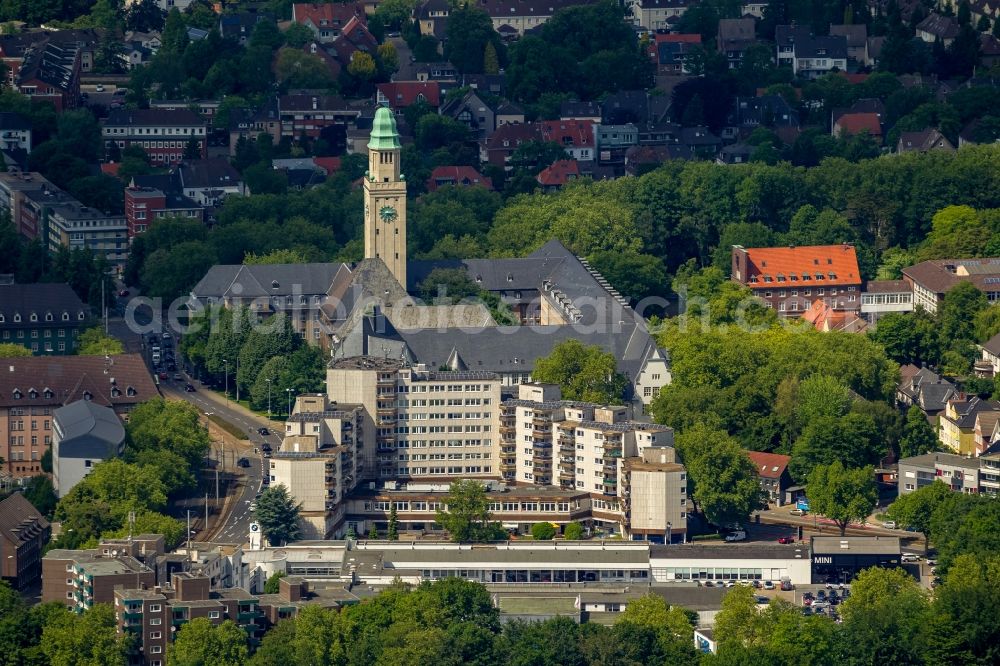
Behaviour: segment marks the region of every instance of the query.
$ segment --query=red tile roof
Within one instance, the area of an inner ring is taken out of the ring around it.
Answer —
[[[785,455],[763,452],[747,451],[748,456],[757,468],[759,476],[766,478],[772,478],[777,479],[783,474],[791,458]]]
[[[845,79],[852,84],[858,84],[863,82],[868,79],[869,75],[864,73],[850,73],[843,71],[836,73],[840,76]]]
[[[777,287],[859,285],[861,281],[855,248],[848,244],[837,245],[764,248],[748,248],[744,251],[748,254],[747,275],[744,279],[754,288],[769,286]]]
[[[655,43],[668,42],[672,42],[696,44],[701,44],[701,34],[655,34]]]
[[[313,160],[314,164],[325,171],[327,176],[331,175],[340,169],[341,165],[341,158],[334,156],[330,156],[328,157],[314,157]]]
[[[836,310],[830,304],[822,299],[816,299],[801,317],[808,322],[819,332],[840,331],[844,332],[857,333],[863,332],[867,327],[867,322],[858,316],[857,312]]]
[[[558,160],[541,171],[537,177],[538,182],[542,185],[548,187],[561,186],[572,180],[580,177],[580,173],[578,163],[574,160]]]
[[[876,113],[847,113],[839,117],[835,124],[835,133],[839,135],[845,134],[850,135],[858,134],[863,131],[867,131],[872,137],[881,137],[882,133],[880,119]]]
[[[446,185],[469,186],[480,185],[492,191],[493,187],[491,178],[482,176],[475,168],[468,166],[439,166],[434,169],[426,183],[428,191],[433,192],[438,188]]]
[[[120,163],[112,162],[107,163],[103,163],[100,165],[101,171],[103,174],[117,177],[120,167]]]
[[[357,16],[361,21],[366,22],[366,16],[363,4],[359,3],[325,3],[321,4],[309,3],[295,3],[292,9],[293,21],[300,24],[305,24],[307,20],[317,27],[336,27],[344,25],[353,17]]]
[[[539,139],[539,129],[537,123],[510,123],[499,126],[486,140],[487,150],[512,150],[524,142],[535,140]]]
[[[545,121],[538,123],[541,129],[542,140],[555,142],[563,146],[577,148],[594,146],[594,121],[588,120],[561,120]]]
[[[402,81],[398,82],[383,83],[378,85],[378,90],[388,101],[393,108],[404,108],[413,104],[422,97],[428,104],[435,107],[440,106],[440,87],[437,81]]]

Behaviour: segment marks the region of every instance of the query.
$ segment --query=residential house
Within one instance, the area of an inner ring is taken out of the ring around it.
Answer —
[[[562,8],[582,4],[590,4],[595,0],[553,0],[543,3],[539,3],[532,0],[481,0],[478,6],[489,14],[495,28],[502,36],[506,33],[510,36],[523,36],[529,29],[537,28],[547,22],[554,12]]]
[[[361,16],[353,16],[344,26],[340,33],[333,41],[330,47],[341,68],[347,68],[352,61],[354,56],[358,52],[363,52],[377,58],[378,41],[367,28],[366,20]]]
[[[423,102],[436,109],[441,106],[441,97],[440,84],[436,81],[396,81],[377,85],[376,104],[390,107],[397,115],[402,114],[406,108],[418,102]]]
[[[864,22],[856,24],[831,24],[829,34],[833,36],[843,36],[846,40],[848,61],[854,63],[856,67],[866,67],[872,64],[868,49],[868,39],[867,26]]]
[[[341,161],[338,157],[318,157],[314,158],[276,158],[271,160],[272,169],[284,172],[288,180],[289,187],[298,190],[311,188],[324,183],[331,174],[340,169]]]
[[[40,461],[52,441],[52,412],[59,407],[81,399],[112,407],[119,416],[125,417],[138,404],[160,395],[140,354],[122,354],[109,356],[44,356],[5,359],[0,375],[0,433],[6,433],[7,437],[0,437],[0,453],[4,472],[16,478],[41,474]]]
[[[958,390],[953,384],[928,368],[920,368],[911,364],[907,364],[900,367],[901,382],[897,385],[896,400],[900,406],[907,408],[915,404],[925,413],[932,422],[936,422],[937,416],[943,412],[948,401],[958,395]]]
[[[24,496],[21,492],[14,492],[0,501],[0,579],[8,583],[16,591],[28,591],[40,581],[42,570],[41,562],[43,550],[50,537],[51,531],[49,522],[42,515]]]
[[[788,464],[791,460],[790,456],[772,453],[752,451],[746,451],[747,455],[755,466],[761,488],[768,498],[768,502],[780,506],[784,503],[785,490],[793,484],[788,468]]]
[[[979,259],[943,259],[926,261],[902,269],[903,277],[913,288],[915,306],[921,306],[931,314],[936,313],[939,305],[948,291],[961,282],[970,282],[986,295],[991,304],[1000,299],[1000,258],[983,258]]]
[[[54,487],[58,497],[63,497],[89,473],[97,463],[120,455],[124,452],[125,430],[120,419],[111,408],[85,400],[79,400],[54,410],[53,415],[52,466]]]
[[[696,0],[630,0],[625,5],[631,12],[631,19],[634,24],[655,31],[673,29],[677,21],[689,7],[697,5]]]
[[[270,134],[275,145],[280,142],[282,135],[282,126],[279,113],[277,98],[271,98],[258,109],[235,109],[230,112],[229,127],[229,149],[230,157],[234,157],[240,139],[256,140],[261,134]]]
[[[748,2],[744,2],[741,7],[741,12],[744,17],[751,17],[758,20],[763,19],[765,11],[769,4],[768,0],[749,0]]]
[[[497,128],[496,112],[490,103],[486,102],[477,90],[470,90],[461,97],[447,101],[441,105],[440,114],[468,126],[471,135],[478,140],[483,140]]]
[[[935,128],[926,128],[922,131],[908,132],[901,132],[896,148],[896,153],[915,152],[927,152],[931,150],[942,150],[946,152],[954,152],[955,148],[948,139]]]
[[[541,171],[536,178],[539,184],[545,192],[553,192],[560,189],[569,182],[580,178],[580,171],[578,161],[571,159],[565,159],[563,160],[558,160]]]
[[[441,85],[444,92],[455,87],[459,80],[460,74],[457,68],[448,61],[439,62],[423,63],[418,66],[415,75],[415,79],[419,81],[437,81]]]
[[[787,101],[783,96],[773,94],[756,97],[735,97],[727,124],[722,133],[723,138],[731,139],[740,137],[745,138],[758,127],[775,128],[799,128],[799,114]]]
[[[540,133],[540,140],[548,142],[550,141],[561,145],[573,160],[585,162],[589,162],[595,160],[595,138],[594,123],[590,121],[565,120],[554,120],[552,121],[540,121],[536,123]]]
[[[330,132],[338,131],[346,136],[346,127],[355,122],[362,112],[352,107],[341,97],[334,95],[289,94],[279,97],[277,105],[277,112],[280,125],[280,136],[295,139],[304,136],[311,138],[319,138]],[[256,126],[260,126],[259,119]]]
[[[94,54],[99,38],[97,32],[91,29],[27,32],[0,37],[0,58],[7,67],[8,84],[27,96],[52,103],[58,111],[77,107],[80,97],[80,76],[93,70]]]
[[[597,152],[598,160],[601,164],[619,164],[624,165],[625,154],[630,147],[638,145],[639,137],[639,130],[635,124],[628,123],[620,125],[610,125],[602,124],[594,126],[595,138],[595,147]]]
[[[975,425],[977,416],[980,412],[987,411],[993,412],[1000,411],[1000,402],[984,400],[976,396],[969,397],[963,394],[959,394],[947,401],[944,412],[939,417],[939,440],[946,449],[961,455],[973,455],[975,451]]]
[[[862,98],[857,100],[849,107],[837,107],[832,109],[830,120],[831,127],[836,124],[837,120],[842,116],[846,114],[873,114],[877,116],[881,124],[885,124],[886,114],[885,104],[879,98]]]
[[[773,308],[782,316],[796,317],[808,309],[816,298],[827,301],[835,311],[855,311],[860,309],[861,278],[855,248],[847,243],[839,245],[809,246],[778,248],[747,248],[737,245],[732,248],[732,280],[750,288],[754,296],[762,299],[767,307]]]
[[[883,135],[881,121],[878,115],[874,113],[845,113],[840,116],[833,125],[831,134],[839,139],[860,134],[864,132],[881,144]]]
[[[815,78],[835,70],[847,70],[847,39],[842,36],[817,36],[812,34],[806,26],[776,26],[775,38],[777,50],[776,55],[777,65],[790,65],[794,74],[806,78]]]
[[[960,27],[957,21],[952,17],[942,15],[932,11],[928,16],[915,27],[916,36],[925,42],[932,44],[940,40],[943,46],[950,46],[959,33]]]
[[[245,196],[249,193],[239,173],[226,158],[211,158],[201,160],[193,160],[181,163],[175,172],[181,190],[186,197],[204,207],[215,207],[220,205],[225,197],[230,195]]]
[[[30,121],[19,114],[14,112],[1,112],[0,117],[0,150],[7,151],[15,151],[19,150],[30,153],[32,149],[32,127]]]
[[[662,34],[658,33],[653,35],[653,39],[646,48],[651,61],[657,66],[658,72],[662,74],[689,74],[690,70],[687,65],[687,59],[701,44],[701,34]]]
[[[5,283],[0,285],[0,343],[22,345],[36,354],[72,354],[76,352],[78,334],[88,322],[87,308],[72,289],[66,283],[46,283],[24,284]]]
[[[136,586],[153,589],[155,582],[155,574],[153,570],[134,556],[116,548],[100,547],[86,550],[51,549],[42,557],[42,602],[60,602],[69,609],[79,613],[98,604],[113,604],[115,587]]]
[[[489,190],[493,190],[493,184],[491,179],[483,176],[473,167],[465,166],[440,166],[434,168],[426,184],[427,190],[432,193],[441,187],[448,186],[466,187],[479,186],[484,187]]]
[[[922,455],[899,459],[898,464],[898,495],[910,493],[938,481],[943,482],[952,491],[970,494],[977,494],[981,492],[980,475],[983,465],[981,459],[949,453],[928,453]]]
[[[335,3],[296,3],[292,5],[292,21],[310,29],[321,43],[332,43],[352,19],[356,19],[364,24],[368,23],[364,7],[360,2],[348,2],[343,4]]]
[[[154,31],[149,32],[133,31],[126,31],[124,37],[125,44],[136,44],[146,49],[155,54],[162,45],[161,33]]]
[[[629,123],[644,124],[663,116],[657,111],[652,109],[653,105],[649,95],[646,90],[627,90],[610,93],[601,104],[601,117],[600,122],[611,125],[617,125]]]
[[[757,42],[755,21],[751,18],[724,18],[719,20],[719,24],[716,44],[719,52],[725,55],[729,69],[736,69],[742,61],[745,52],[749,46]]]
[[[912,312],[914,308],[912,287],[905,280],[885,280],[883,281],[868,281],[862,294],[861,307],[861,313],[870,322],[876,322],[883,314],[891,312]]]
[[[483,162],[509,170],[513,168],[508,164],[519,146],[530,141],[540,140],[539,129],[535,123],[524,123],[522,124],[508,124],[499,126],[485,141],[480,143],[480,156]]]
[[[497,107],[495,111],[495,121],[497,127],[506,124],[517,124],[525,122],[525,112],[523,108],[509,101],[502,101]]]
[[[451,4],[446,0],[426,0],[416,7],[414,14],[421,35],[430,35],[442,42],[446,37],[447,20],[451,10]]]
[[[219,19],[219,31],[223,38],[232,40],[245,46],[249,40],[257,24],[264,22],[275,23],[275,17],[268,12],[248,11],[222,14]]]
[[[693,127],[683,127],[679,129],[675,148],[678,156],[687,159],[714,159],[722,147],[722,140],[705,126],[695,126]]]
[[[602,106],[599,102],[591,101],[565,100],[560,103],[560,119],[565,120],[577,120],[584,121],[589,120],[595,123],[602,122]]]
[[[1000,375],[1000,333],[992,337],[981,345],[977,345],[981,354],[981,360],[974,365],[978,375],[984,377],[992,377]]]
[[[124,190],[124,203],[127,234],[130,240],[137,235],[146,231],[157,219],[180,217],[204,221],[204,206],[181,193],[180,184],[173,174],[166,175],[136,176]]]
[[[207,154],[207,122],[197,114],[187,109],[131,109],[120,108],[111,110],[102,125],[102,134],[106,150],[114,143],[122,150],[131,145],[137,145],[143,148],[148,155],[151,163],[158,166],[177,165],[183,158],[189,144],[194,143],[198,154],[204,158]]]
[[[155,54],[152,50],[135,42],[126,42],[122,51],[118,54],[118,58],[126,69],[131,70],[148,64],[152,59]]]
[[[734,143],[722,147],[716,158],[716,163],[721,165],[728,164],[739,164],[749,162],[756,147],[745,143]]]
[[[1000,440],[994,439],[1000,429],[1000,410],[993,411],[987,410],[977,412],[973,433],[973,442],[974,450],[973,455],[980,456],[991,451],[994,444]]]
[[[663,145],[639,145],[627,149],[625,155],[625,170],[628,175],[638,176],[656,168],[664,162],[675,157],[670,147]]]

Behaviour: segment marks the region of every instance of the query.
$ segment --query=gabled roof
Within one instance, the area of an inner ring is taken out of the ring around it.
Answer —
[[[62,316],[67,314],[73,326],[80,326],[87,314],[87,309],[73,290],[66,283],[35,283],[31,284],[18,284],[0,285],[0,329],[47,326],[66,326]],[[31,315],[37,316],[37,322],[31,322]],[[20,316],[21,323],[14,322],[15,316]],[[45,320],[49,314],[52,318],[51,323]]]
[[[241,176],[226,158],[208,158],[197,160],[189,160],[178,165],[176,171],[182,188],[194,188],[198,189],[235,187],[241,183]]]
[[[798,285],[809,286],[821,286],[856,285],[861,283],[855,247],[848,244],[840,245],[774,247],[770,248],[748,248],[744,250],[748,256],[747,275],[742,279],[756,288],[760,288],[766,284],[790,286]]]
[[[295,264],[216,265],[210,268],[203,278],[192,289],[191,294],[197,298],[211,298],[216,299],[232,297],[251,298],[277,296],[305,295],[309,296],[327,293],[339,273],[343,270],[350,272],[344,263],[306,263]]]
[[[594,122],[589,119],[584,120],[559,120],[543,121],[536,123],[540,129],[542,141],[552,141],[562,146],[575,148],[590,147],[594,146]]]
[[[393,108],[405,108],[422,99],[431,106],[436,107],[440,106],[441,98],[439,81],[399,81],[379,84],[377,89],[388,101]]]
[[[579,166],[576,160],[565,160],[556,160],[554,163],[540,172],[537,177],[537,181],[544,187],[551,187],[562,186],[571,181],[580,177],[580,173]]]
[[[132,405],[160,396],[141,355],[136,353],[109,356],[47,356],[0,359],[0,407],[56,406],[88,398],[101,405]]]
[[[752,451],[746,451],[747,455],[754,464],[760,477],[771,479],[778,479],[783,475],[791,459],[790,456],[772,453]]]
[[[901,132],[897,147],[897,152],[906,152],[915,151],[924,152],[934,149],[942,149],[948,151],[954,151],[954,147],[948,139],[935,128],[925,128],[924,130],[912,132]]]
[[[956,20],[950,17],[945,16],[932,12],[922,21],[916,26],[916,30],[925,32],[941,39],[952,39],[958,36],[960,28]]]
[[[968,281],[982,291],[995,291],[1000,283],[1000,258],[983,258],[979,259],[942,259],[925,261],[902,269],[904,277],[921,286],[941,296],[961,282]]]
[[[310,23],[317,28],[336,28],[344,26],[352,17],[357,17],[363,21],[367,21],[363,3],[358,2],[350,3],[338,3],[328,2],[323,4],[309,3],[295,3],[292,7],[292,19],[295,23],[304,24]]]
[[[427,184],[428,191],[433,192],[439,187],[446,185],[469,186],[481,186],[493,190],[492,179],[482,176],[475,168],[468,166],[439,166],[433,170]]]
[[[873,137],[881,137],[882,133],[880,117],[874,113],[846,113],[839,117],[835,123],[838,133],[846,135],[854,135],[866,131]]]
[[[981,347],[986,351],[995,356],[1000,357],[1000,333],[998,333],[982,344]]]
[[[487,150],[512,150],[522,143],[539,139],[540,133],[537,123],[530,123],[505,124],[498,127],[486,140]]]
[[[866,23],[858,24],[831,24],[829,34],[835,36],[842,36],[846,38],[848,47],[863,47],[867,46],[867,40],[868,36]]]
[[[36,537],[49,527],[49,523],[42,515],[24,496],[22,492],[15,492],[6,498],[0,501],[0,537],[3,541],[13,545],[13,549],[7,548],[0,548],[0,552],[4,552],[6,558],[11,550],[15,550],[22,544]]]
[[[322,111],[332,111],[340,113],[350,113],[359,114],[359,112],[351,109],[346,100],[338,95],[287,94],[280,97],[277,101],[279,114],[287,112]]]
[[[108,407],[95,404],[91,401],[79,400],[54,410],[53,415],[60,441],[64,443],[69,440],[84,437],[109,443],[116,446],[122,443],[125,437],[125,430],[119,417]]]
[[[723,42],[750,42],[756,40],[755,21],[749,18],[724,18],[719,20],[718,37]]]

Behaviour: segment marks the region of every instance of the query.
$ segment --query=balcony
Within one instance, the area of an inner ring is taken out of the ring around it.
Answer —
[[[127,611],[122,614],[126,621],[131,620],[141,620],[143,616],[142,610],[132,611]]]
[[[606,486],[617,486],[617,480],[618,479],[605,477],[603,480],[603,484]]]
[[[243,622],[254,622],[258,617],[262,617],[263,613],[260,611],[241,611],[237,613],[237,621],[242,623]]]
[[[540,426],[547,426],[551,427],[551,416],[547,414],[535,412],[532,416],[532,424]]]

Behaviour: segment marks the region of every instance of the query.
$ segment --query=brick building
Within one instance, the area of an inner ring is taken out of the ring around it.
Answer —
[[[49,523],[33,505],[19,492],[15,492],[0,502],[0,576],[16,590],[24,590],[35,584],[41,577],[41,560],[43,549],[49,538],[51,532]]]

